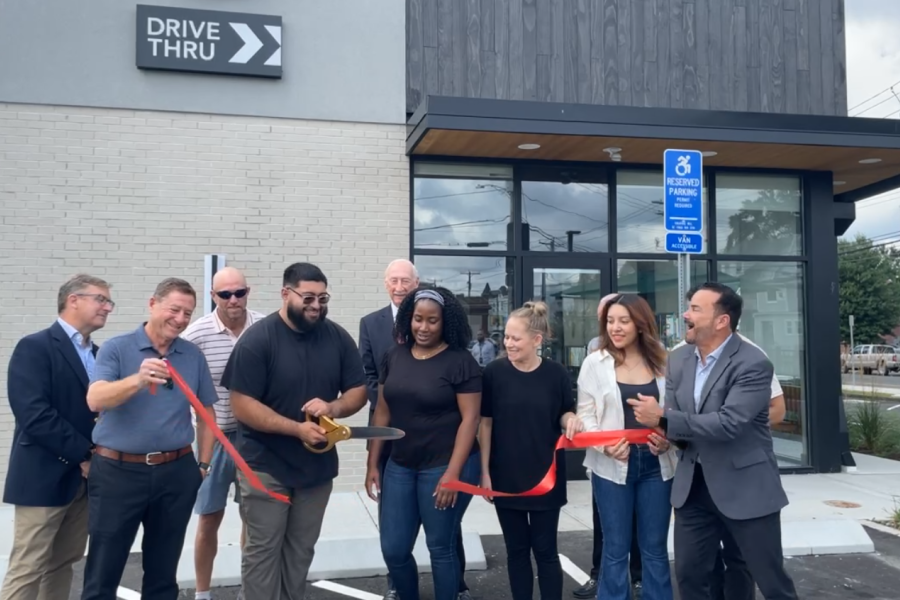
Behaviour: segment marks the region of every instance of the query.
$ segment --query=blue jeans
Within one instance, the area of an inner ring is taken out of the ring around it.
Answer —
[[[622,485],[592,475],[592,488],[598,509],[604,537],[601,575],[598,587],[598,600],[629,600],[631,596],[628,578],[629,552],[632,540],[632,524],[636,511],[638,543],[643,563],[643,600],[673,600],[667,544],[668,532],[672,511],[670,500],[671,480],[663,481],[658,457],[654,456],[645,445],[631,446],[626,483]]]
[[[404,468],[389,460],[383,473],[380,521],[389,527],[380,526],[382,553],[399,597],[403,600],[419,600],[418,569],[413,553],[420,521],[424,530],[431,561],[435,600],[456,600],[459,590],[461,568],[456,548],[459,526],[472,495],[458,493],[455,506],[444,510],[435,509],[434,491],[448,466],[419,470]],[[459,480],[476,486],[481,476],[480,453],[473,453],[465,462]]]

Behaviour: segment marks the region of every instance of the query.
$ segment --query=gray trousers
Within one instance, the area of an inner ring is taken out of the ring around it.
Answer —
[[[246,526],[246,539],[242,557],[242,587],[240,598],[247,600],[303,600],[308,572],[313,559],[315,546],[320,534],[324,516],[333,486],[333,481],[311,489],[288,489],[268,474],[257,473],[263,483],[271,491],[287,495],[291,501],[290,505],[271,498],[267,495],[251,487],[243,475],[239,476],[241,499],[240,510]]]

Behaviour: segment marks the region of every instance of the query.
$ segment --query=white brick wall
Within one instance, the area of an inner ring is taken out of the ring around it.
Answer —
[[[56,318],[55,299],[59,285],[75,272],[87,272],[110,280],[117,307],[97,341],[134,328],[146,314],[148,300],[157,282],[168,276],[184,277],[202,294],[204,254],[226,253],[228,264],[244,270],[252,287],[251,307],[267,313],[278,308],[281,274],[287,264],[306,259],[324,269],[333,298],[329,315],[357,337],[359,317],[387,303],[382,284],[383,269],[391,259],[408,256],[409,184],[404,125],[380,125],[9,104],[0,103],[0,295],[0,488],[4,482],[14,423],[6,398],[6,369],[12,348],[20,336],[48,326]],[[361,489],[366,465],[363,442],[346,442],[339,449],[342,467],[337,490]],[[356,421],[365,420],[366,408]]]

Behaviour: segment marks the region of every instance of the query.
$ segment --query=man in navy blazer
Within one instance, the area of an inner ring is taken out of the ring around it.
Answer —
[[[91,334],[104,327],[114,304],[110,297],[110,285],[101,279],[82,274],[70,279],[60,287],[58,295],[58,320],[48,328],[22,338],[15,347],[8,365],[8,398],[15,421],[15,426],[3,501],[15,506],[14,538],[8,568],[0,595],[1,600],[64,600],[69,599],[73,565],[84,556],[88,532],[88,519],[86,483],[92,450],[92,432],[96,416],[87,406],[86,393],[98,346],[91,341]]]

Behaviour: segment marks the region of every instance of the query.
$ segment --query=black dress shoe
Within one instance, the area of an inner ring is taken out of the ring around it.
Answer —
[[[596,598],[597,594],[597,587],[598,583],[596,579],[590,578],[584,585],[573,592],[573,594],[576,598],[583,599],[589,599]]]

